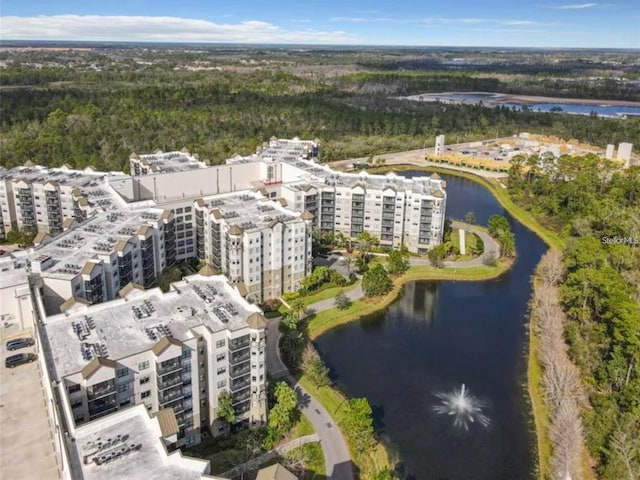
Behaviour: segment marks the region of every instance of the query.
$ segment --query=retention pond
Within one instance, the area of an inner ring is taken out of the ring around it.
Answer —
[[[350,397],[367,397],[373,408],[378,433],[388,438],[398,450],[407,476],[419,480],[525,480],[530,478],[533,468],[532,435],[526,401],[526,315],[533,271],[546,247],[540,239],[511,217],[485,187],[466,179],[444,175],[448,193],[447,218],[461,218],[469,211],[473,211],[479,224],[485,225],[491,214],[501,214],[509,219],[516,238],[518,257],[512,269],[498,279],[480,282],[424,281],[407,283],[401,297],[385,311],[330,331],[318,338],[316,345],[339,387]],[[424,175],[424,172],[401,172],[408,176]]]

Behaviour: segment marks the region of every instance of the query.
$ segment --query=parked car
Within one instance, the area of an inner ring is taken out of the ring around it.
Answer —
[[[33,338],[16,338],[18,339],[9,340],[6,344],[6,348],[10,351],[31,346],[34,344]]]
[[[26,363],[31,363],[37,359],[37,355],[32,353],[20,353],[7,357],[5,361],[5,366],[8,368],[13,368],[18,365]]]

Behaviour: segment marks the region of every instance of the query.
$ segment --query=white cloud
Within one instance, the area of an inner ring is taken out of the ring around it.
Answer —
[[[266,22],[253,20],[236,23],[214,23],[210,21],[175,17],[130,16],[69,15],[55,15],[51,16],[24,17],[10,16],[1,17],[2,29],[1,38],[17,40],[79,40],[122,41],[197,42],[275,43],[355,43],[358,39],[343,31],[323,31],[311,29],[285,30],[276,25]]]
[[[503,22],[502,21],[502,25],[509,26],[551,26],[556,25],[558,24],[552,23],[544,23],[536,21],[530,20],[508,20]]]
[[[595,7],[599,5],[598,3],[585,3],[581,4],[569,4],[561,5],[553,7],[553,8],[558,9],[569,10],[573,10],[586,9]]]

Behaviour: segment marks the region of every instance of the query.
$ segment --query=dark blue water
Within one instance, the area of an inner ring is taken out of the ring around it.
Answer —
[[[423,480],[509,480],[529,479],[533,467],[532,440],[527,423],[528,411],[523,399],[526,363],[524,355],[526,337],[525,318],[530,290],[530,277],[546,247],[536,236],[510,218],[516,239],[519,256],[512,269],[499,279],[480,282],[426,281],[407,284],[401,298],[386,311],[328,332],[317,340],[317,346],[339,386],[351,397],[367,397],[373,406],[378,432],[389,439],[398,448],[406,473],[412,478]],[[461,218],[470,210],[475,213],[478,222],[485,225],[490,215],[497,213],[510,217],[486,189],[465,179],[443,176],[447,183],[448,196],[447,217]],[[452,417],[435,414],[432,408],[440,402],[435,393],[457,389],[462,383],[476,396],[487,404],[483,411],[492,421],[488,427],[472,424],[468,431],[454,427]]]

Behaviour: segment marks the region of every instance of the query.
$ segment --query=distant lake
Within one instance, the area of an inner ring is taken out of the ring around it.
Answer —
[[[623,106],[609,105],[605,99],[600,105],[584,103],[545,102],[533,103],[517,101],[519,96],[496,93],[478,92],[450,92],[448,93],[429,93],[413,95],[399,98],[413,101],[426,102],[440,102],[446,104],[471,104],[476,105],[481,103],[488,107],[502,106],[519,110],[523,110],[525,105],[530,110],[536,112],[550,112],[583,115],[589,115],[593,113],[605,117],[615,117],[627,115],[640,116],[640,106]]]
[[[600,116],[612,117],[628,115],[640,116],[640,107],[612,106],[604,105],[600,106],[596,105],[574,104],[553,103],[541,103],[537,104],[530,104],[526,105],[529,110],[543,112],[552,112],[583,115],[588,115],[595,113]],[[499,103],[500,106],[522,110],[524,105],[516,103]]]
[[[367,397],[372,405],[377,432],[386,437],[397,447],[408,478],[419,480],[529,480],[534,464],[533,439],[528,426],[528,408],[524,400],[526,392],[522,387],[526,378],[526,311],[531,289],[530,278],[546,246],[540,239],[511,217],[485,188],[466,179],[442,175],[447,182],[447,218],[461,218],[469,211],[473,211],[479,223],[485,225],[491,214],[507,215],[516,238],[518,257],[512,269],[497,279],[477,282],[445,281],[422,281],[407,283],[399,299],[384,311],[332,330],[319,337],[315,343],[337,384],[350,397]],[[479,418],[465,427],[454,424],[454,417],[436,411],[442,403],[442,396],[462,387],[483,404],[482,415],[488,417],[488,426]],[[400,172],[406,176],[424,175],[424,172]]]

